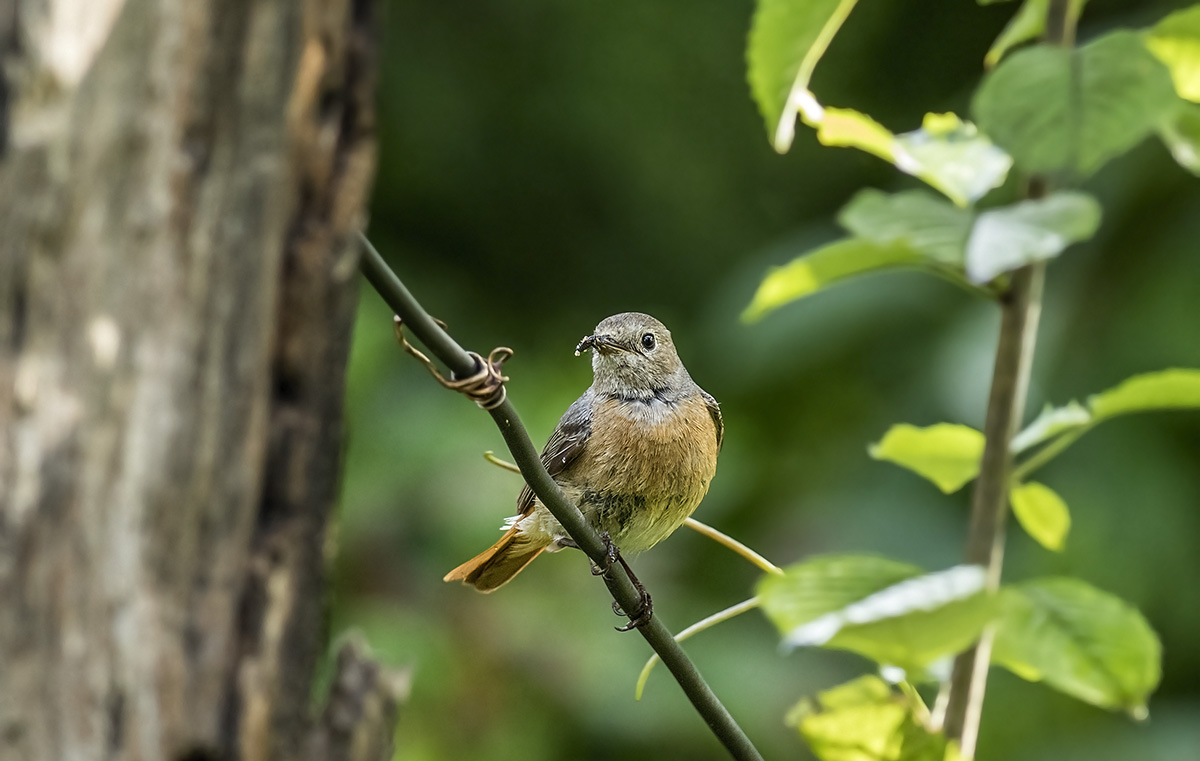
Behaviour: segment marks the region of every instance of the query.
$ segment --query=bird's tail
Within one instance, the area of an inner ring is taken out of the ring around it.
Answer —
[[[474,586],[478,591],[488,593],[497,589],[509,581],[546,549],[547,544],[535,542],[526,535],[518,531],[518,527],[514,525],[493,545],[487,550],[451,571],[444,578],[445,582],[458,581]]]

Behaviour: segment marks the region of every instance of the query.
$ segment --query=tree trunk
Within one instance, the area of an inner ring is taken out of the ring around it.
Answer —
[[[311,682],[322,649],[325,545],[340,463],[343,382],[358,279],[352,233],[361,227],[374,166],[372,0],[0,0],[0,40],[6,76],[0,84],[0,601],[0,759],[349,759],[348,748],[386,747],[397,686],[353,648],[342,654],[332,710],[310,717]]]

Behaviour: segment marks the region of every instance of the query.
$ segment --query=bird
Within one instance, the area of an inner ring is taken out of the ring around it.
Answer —
[[[674,532],[691,515],[708,492],[723,441],[724,425],[718,401],[694,382],[679,357],[668,328],[652,316],[634,311],[607,317],[576,345],[575,355],[592,351],[593,383],[564,413],[541,453],[541,462],[568,498],[575,503],[592,526],[614,547],[634,554],[650,548]],[[503,536],[488,549],[448,573],[443,581],[459,581],[487,594],[503,586],[542,553],[576,546],[562,527],[526,484],[517,498],[517,514],[505,521]]]

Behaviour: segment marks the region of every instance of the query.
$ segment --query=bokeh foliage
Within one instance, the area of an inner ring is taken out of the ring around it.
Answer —
[[[961,290],[909,273],[878,275],[781,309],[751,327],[737,320],[765,269],[840,236],[832,215],[865,186],[896,193],[925,187],[863,152],[826,150],[801,126],[786,157],[770,149],[743,75],[751,3],[573,4],[528,0],[465,8],[439,2],[392,2],[387,7],[379,174],[371,235],[421,300],[473,349],[512,345],[510,393],[538,439],[591,379],[587,362],[572,358],[573,344],[603,316],[630,309],[652,312],[667,322],[694,377],[723,403],[728,436],[712,492],[696,514],[783,564],[826,553],[878,552],[928,569],[958,563],[966,524],[966,496],[944,497],[917,478],[866,455],[894,421],[981,423],[995,329],[992,309]],[[389,661],[415,667],[414,692],[398,731],[400,759],[722,758],[722,752],[662,673],[652,676],[644,700],[633,702],[633,682],[648,652],[638,638],[614,634],[605,591],[571,552],[541,559],[511,585],[490,598],[439,581],[444,572],[493,541],[502,518],[511,513],[519,481],[479,457],[502,443],[486,415],[435,385],[391,341],[390,314],[366,289],[351,364],[347,469],[337,547],[331,630],[357,626]],[[990,685],[979,758],[1177,759],[1200,744],[1200,589],[1178,580],[1199,578],[1200,422],[1195,415],[1137,415],[1101,426],[1040,472],[1072,507],[1070,539],[1056,554],[1014,531],[1006,573],[1015,578],[1075,575],[1138,606],[1163,640],[1163,683],[1150,703],[1151,723],[1137,725],[1000,673]],[[1099,170],[1087,186],[1106,209],[1098,233],[1052,268],[1030,409],[1085,397],[1137,373],[1169,366],[1200,366],[1200,191],[1160,144],[1149,141]],[[863,110],[899,133],[920,129],[928,111],[967,113],[984,55],[1014,8],[951,1],[864,3],[830,46],[812,84],[831,103]],[[807,752],[780,718],[798,695],[816,693],[870,668],[854,655],[778,651],[771,625],[753,613],[692,639],[687,650],[767,757],[803,757]],[[750,595],[758,571],[696,535],[684,531],[635,561],[668,623],[677,628]],[[1084,44],[1113,26],[1147,27],[1181,4],[1093,1],[1079,35]]]

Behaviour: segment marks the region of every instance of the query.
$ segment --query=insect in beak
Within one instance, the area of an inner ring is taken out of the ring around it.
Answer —
[[[575,356],[580,356],[582,352],[591,349],[603,355],[608,355],[620,351],[634,353],[641,353],[635,352],[609,335],[598,334],[584,337],[577,345],[575,351]]]

